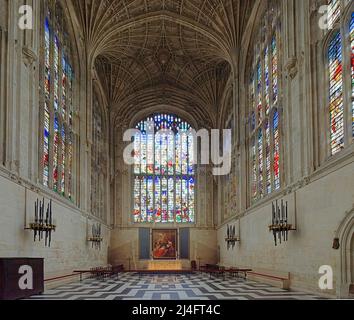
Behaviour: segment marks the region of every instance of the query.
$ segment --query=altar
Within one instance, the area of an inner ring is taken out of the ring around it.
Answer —
[[[148,262],[148,270],[152,271],[157,270],[161,271],[178,270],[183,270],[182,261],[178,260],[153,260]]]

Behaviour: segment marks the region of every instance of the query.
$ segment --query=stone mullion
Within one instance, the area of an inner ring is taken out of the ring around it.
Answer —
[[[4,148],[3,148],[5,145],[4,141],[5,135],[5,127],[4,123],[5,113],[5,101],[4,97],[5,95],[4,80],[6,69],[4,68],[6,65],[4,57],[6,56],[5,52],[6,52],[7,43],[6,38],[6,34],[5,30],[2,29],[2,26],[0,26],[0,128],[2,128],[0,131],[0,166],[2,166],[4,161]]]

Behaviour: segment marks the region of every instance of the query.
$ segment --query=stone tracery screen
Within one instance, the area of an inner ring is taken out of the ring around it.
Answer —
[[[135,135],[134,144],[134,207],[133,217],[135,223],[195,223],[195,185],[194,150],[194,141],[190,124],[175,115],[161,114],[156,114],[140,122],[136,127],[140,132]]]

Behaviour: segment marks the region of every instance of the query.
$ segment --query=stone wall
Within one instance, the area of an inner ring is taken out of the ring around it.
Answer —
[[[297,218],[297,231],[290,232],[289,241],[275,247],[273,236],[268,230],[271,220],[272,209],[270,201],[250,210],[241,217],[240,235],[241,241],[233,250],[227,250],[224,239],[226,234],[226,225],[222,225],[218,230],[218,241],[221,247],[221,264],[227,266],[237,266],[268,270],[273,273],[280,272],[290,272],[291,278],[291,287],[327,295],[340,296],[340,251],[332,249],[333,240],[336,236],[336,232],[346,215],[353,207],[354,200],[353,196],[354,184],[353,174],[354,170],[354,163],[352,159],[347,165],[340,166],[331,173],[318,174],[311,177],[308,184],[287,194],[279,194],[275,199],[283,199],[289,202],[289,218],[294,223],[295,211]],[[334,276],[334,291],[321,291],[318,284],[320,277],[319,268],[324,265],[328,265],[333,268]],[[238,227],[238,218],[227,222]],[[354,274],[354,265],[348,266]]]
[[[101,251],[92,248],[90,243],[87,240],[91,233],[91,228],[93,221],[70,203],[65,203],[44,190],[40,190],[18,179],[11,179],[10,176],[0,172],[0,224],[1,228],[0,237],[0,257],[39,257],[45,259],[45,278],[70,274],[75,270],[107,265],[107,250],[110,237],[110,230],[103,226],[103,236],[104,240]],[[45,248],[44,241],[40,242],[34,242],[33,236],[33,232],[24,229],[26,225],[28,228],[28,223],[33,222],[34,216],[34,203],[37,198],[42,199],[44,197],[47,204],[49,199],[53,199],[53,216],[57,229],[52,238],[52,244],[50,248]]]

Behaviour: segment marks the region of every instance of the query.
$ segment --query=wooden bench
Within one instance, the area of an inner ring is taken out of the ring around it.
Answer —
[[[253,271],[252,269],[248,269],[234,268],[229,268],[224,271],[230,275],[230,276],[241,279],[247,280],[247,277],[248,273]]]
[[[208,264],[204,266],[201,266],[200,268],[200,272],[209,274],[210,278],[211,280],[213,276],[216,277],[222,277],[224,281],[225,279],[225,268],[218,265]]]
[[[119,273],[123,272],[124,270],[124,266],[122,265],[117,265],[119,266],[102,267],[92,268],[89,270],[75,270],[72,272],[80,275],[80,282],[84,279],[81,277],[85,274],[89,274],[91,277],[104,280],[105,278],[115,276],[119,277]]]
[[[247,273],[248,275],[248,279],[251,280],[259,282],[268,284],[285,290],[289,290],[290,288],[290,273],[286,272],[278,272],[270,270],[254,270],[256,271],[251,271]]]

